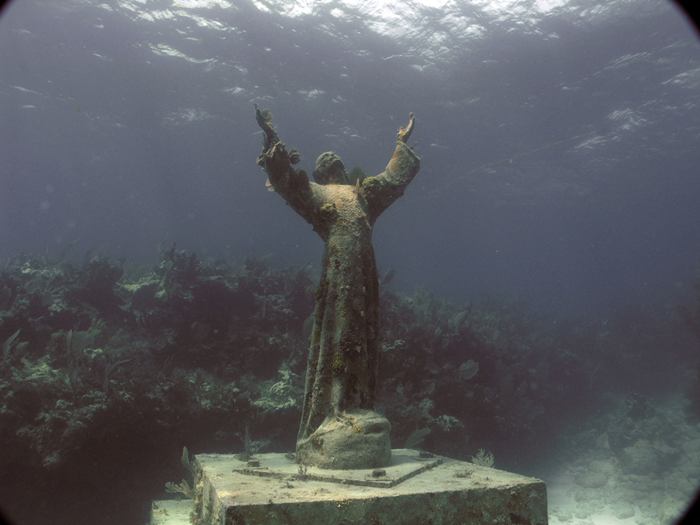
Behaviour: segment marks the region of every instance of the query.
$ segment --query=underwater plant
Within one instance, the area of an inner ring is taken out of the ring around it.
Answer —
[[[2,271],[0,337],[2,348],[0,375],[0,446],[14,453],[0,456],[0,476],[19,498],[29,485],[8,480],[42,479],[42,492],[58,506],[66,477],[79,480],[80,490],[125,502],[125,508],[160,492],[166,481],[183,479],[181,470],[162,467],[186,445],[191,451],[291,450],[294,446],[302,396],[308,322],[314,299],[314,285],[308,268],[275,269],[260,259],[249,259],[240,266],[205,260],[186,252],[166,250],[154,267],[129,268],[114,282],[120,266],[103,260],[76,266],[32,259],[14,261]],[[454,304],[423,291],[408,296],[384,287],[379,340],[382,411],[391,418],[393,443],[467,459],[481,449],[496,452],[503,467],[523,459],[523,448],[534,458],[549,452],[553,438],[548,431],[551,421],[578,420],[588,407],[596,407],[595,387],[608,376],[600,374],[597,383],[590,381],[597,349],[611,341],[592,328],[589,335],[576,326],[548,330],[518,304],[496,299],[464,305]],[[96,301],[83,295],[85,289],[99,290],[106,297]],[[168,487],[182,496],[189,490],[178,481]],[[106,486],[98,482],[106,476],[114,481]],[[257,440],[246,434],[245,428],[254,429]]]
[[[493,467],[495,462],[494,455],[490,452],[482,448],[473,455],[470,461],[476,465],[487,467]]]

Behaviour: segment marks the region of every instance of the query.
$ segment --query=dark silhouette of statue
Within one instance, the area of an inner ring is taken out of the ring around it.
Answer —
[[[341,159],[334,152],[325,152],[318,157],[313,175],[316,182],[310,181],[305,171],[293,168],[299,162],[299,153],[286,148],[277,135],[269,112],[256,107],[256,119],[264,134],[264,146],[257,163],[267,171],[270,187],[285,199],[288,204],[311,225],[326,244],[322,274],[316,297],[313,328],[310,343],[301,422],[297,440],[297,459],[298,463],[326,468],[374,468],[388,465],[391,457],[389,420],[374,411],[378,358],[378,334],[379,286],[371,236],[374,222],[403,192],[419,170],[420,159],[406,143],[414,128],[415,120],[411,113],[407,126],[399,130],[393,155],[383,173],[350,183]]]

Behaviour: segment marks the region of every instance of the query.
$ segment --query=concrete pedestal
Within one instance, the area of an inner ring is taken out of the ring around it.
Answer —
[[[393,450],[391,465],[382,469],[368,470],[333,470],[301,467],[285,454],[260,454],[248,462],[239,460],[235,455],[202,454],[195,456],[196,482],[192,524],[197,525],[453,525],[461,524],[478,525],[512,524],[517,525],[547,525],[546,489],[542,481],[468,463],[419,453],[412,450]]]

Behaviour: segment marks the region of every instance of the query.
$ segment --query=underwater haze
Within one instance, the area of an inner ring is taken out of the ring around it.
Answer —
[[[410,111],[417,117],[410,144],[421,158],[421,170],[404,195],[378,222],[372,235],[383,288],[382,409],[390,416],[393,444],[417,439],[427,449],[461,458],[495,457],[496,467],[542,477],[548,482],[552,525],[645,525],[673,523],[700,484],[700,38],[674,3],[654,0],[14,0],[0,14],[0,342],[4,342],[0,378],[0,444],[10,456],[0,460],[0,507],[19,523],[105,523],[146,523],[148,502],[178,473],[179,450],[236,452],[251,431],[261,450],[291,450],[300,409],[308,327],[324,247],[312,230],[265,183],[265,173],[255,164],[263,143],[253,104],[271,110],[280,139],[301,153],[301,166],[311,174],[317,155],[330,149],[369,176],[383,171]],[[36,482],[39,504],[27,494]]]

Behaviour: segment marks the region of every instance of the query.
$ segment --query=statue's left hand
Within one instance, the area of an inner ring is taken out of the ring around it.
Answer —
[[[407,142],[410,136],[413,131],[415,124],[415,118],[412,112],[409,115],[409,120],[408,124],[404,127],[400,128],[397,134],[397,140],[403,142]]]

